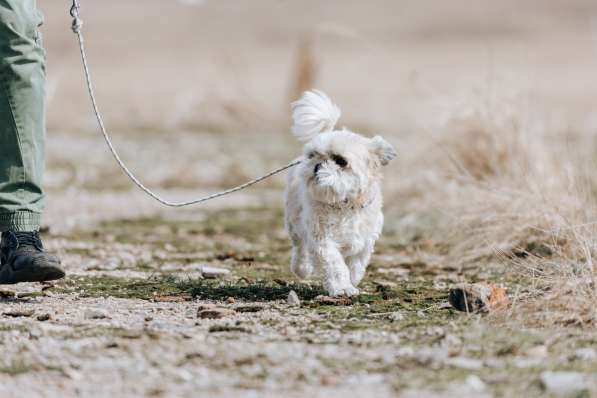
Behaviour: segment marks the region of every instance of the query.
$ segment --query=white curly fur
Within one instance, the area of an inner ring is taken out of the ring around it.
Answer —
[[[381,168],[396,156],[395,149],[380,136],[370,139],[346,130],[332,130],[341,112],[324,93],[315,90],[307,92],[297,101],[292,104],[294,121],[293,132],[300,140],[308,141],[304,148],[304,160],[289,173],[286,195],[286,227],[293,244],[291,264],[291,271],[303,279],[315,273],[322,275],[325,288],[330,296],[346,295],[351,296],[359,293],[357,286],[365,274],[376,240],[381,234],[383,223],[381,184]]]

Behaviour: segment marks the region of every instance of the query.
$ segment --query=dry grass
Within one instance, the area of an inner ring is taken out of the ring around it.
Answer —
[[[319,65],[317,58],[314,52],[314,46],[315,38],[311,36],[308,36],[303,39],[298,48],[295,61],[294,62],[294,74],[291,88],[289,92],[288,99],[289,103],[299,98],[304,91],[317,87],[317,81]]]
[[[502,273],[518,281],[513,306],[507,314],[534,326],[548,326],[556,324],[593,325],[597,322],[595,271],[594,259],[597,247],[595,184],[589,165],[594,164],[593,137],[582,130],[576,133],[549,130],[523,121],[523,116],[515,111],[498,117],[484,109],[450,120],[440,132],[438,151],[432,152],[431,163],[436,177],[433,185],[420,190],[433,198],[440,197],[442,210],[451,217],[441,226],[452,242],[450,257],[462,266],[488,266],[498,263]],[[439,202],[432,199],[425,203]]]

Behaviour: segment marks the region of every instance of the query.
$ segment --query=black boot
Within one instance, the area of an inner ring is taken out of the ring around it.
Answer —
[[[59,268],[60,262],[59,258],[45,252],[38,232],[15,232],[10,231],[2,233],[0,245],[0,284],[13,284],[23,282],[41,282],[63,278],[66,274]]]

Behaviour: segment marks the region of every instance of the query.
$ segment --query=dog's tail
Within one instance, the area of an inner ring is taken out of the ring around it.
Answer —
[[[341,114],[340,109],[334,104],[331,101],[325,93],[314,89],[309,91],[304,92],[300,99],[291,104],[293,120],[292,132],[300,141],[308,141],[315,137],[317,134],[332,131]]]

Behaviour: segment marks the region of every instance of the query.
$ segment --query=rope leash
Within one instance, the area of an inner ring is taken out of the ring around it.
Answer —
[[[87,59],[82,31],[83,22],[80,17],[80,5],[79,0],[73,0],[70,14],[73,19],[71,28],[73,32],[77,36],[82,63],[89,96],[94,113],[99,127],[106,143],[112,155],[122,170],[136,186],[152,198],[162,204],[169,207],[183,207],[204,202],[227,195],[245,189],[262,181],[297,165],[301,162],[301,158],[297,158],[288,164],[236,187],[195,199],[181,202],[172,202],[164,199],[143,184],[130,170],[122,160],[117,152],[107,131],[96,100],[95,95],[94,88]]]

